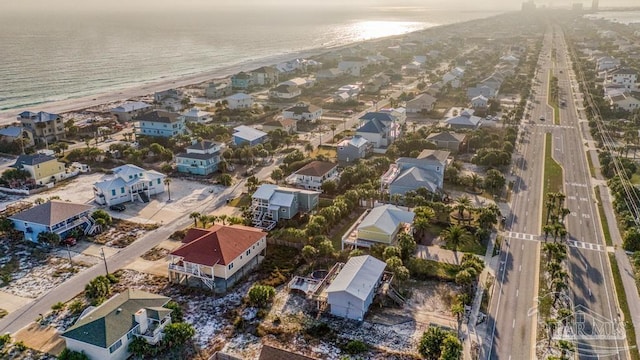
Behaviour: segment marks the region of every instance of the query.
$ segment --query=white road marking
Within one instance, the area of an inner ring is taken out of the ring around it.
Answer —
[[[522,269],[522,265],[519,265],[519,271],[520,273]]]
[[[516,292],[516,297],[520,296],[519,295],[519,289],[517,289]]]
[[[513,319],[512,326],[512,328],[515,328],[515,319]]]

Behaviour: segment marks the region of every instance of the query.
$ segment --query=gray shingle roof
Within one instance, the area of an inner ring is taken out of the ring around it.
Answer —
[[[100,306],[92,310],[79,320],[61,336],[73,339],[103,348],[107,348],[113,344],[137,325],[134,319],[134,314],[141,309],[151,309],[149,316],[166,316],[168,310],[157,311],[168,302],[171,298],[138,290],[128,289],[126,291],[114,296]]]
[[[22,168],[22,165],[26,165],[31,166],[39,164],[56,159],[56,157],[51,155],[47,155],[38,153],[39,154],[25,155],[21,155],[17,158],[15,163],[10,167],[18,168]]]
[[[53,200],[48,202],[41,204],[21,212],[10,217],[9,219],[34,223],[50,226],[60,223],[68,219],[90,210],[92,206],[81,204],[77,204]]]

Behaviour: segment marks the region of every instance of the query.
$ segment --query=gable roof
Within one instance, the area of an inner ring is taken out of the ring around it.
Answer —
[[[130,103],[126,103],[119,106],[110,110],[113,112],[128,112],[140,110],[144,109],[149,108],[152,106],[148,104],[143,102],[134,102]]]
[[[379,111],[381,112],[368,112],[359,118],[361,120],[375,120],[391,122],[395,120],[395,117],[389,112],[383,112]]]
[[[206,230],[202,229],[189,229],[183,240],[183,244],[177,249],[170,253],[171,255],[180,256],[186,261],[192,263],[209,266],[213,266],[217,264],[223,265],[227,265],[243,253],[267,234],[263,231],[252,227],[236,225],[215,225]]]
[[[357,227],[358,230],[373,226],[379,229],[388,235],[393,234],[401,223],[412,223],[415,216],[416,215],[412,212],[402,210],[395,206],[387,204],[382,206],[376,207],[372,209]]]
[[[24,128],[21,126],[7,126],[7,127],[0,129],[0,136],[14,137],[18,137],[22,135]]]
[[[427,136],[427,140],[434,141],[443,141],[452,142],[456,141],[458,142],[462,142],[466,136],[466,134],[453,133],[444,131],[446,132],[436,133],[431,133],[431,134]]]
[[[30,119],[37,123],[38,122],[46,122],[61,119],[61,116],[57,114],[41,111],[37,113],[29,111],[24,111],[19,114],[19,118],[22,119]]]
[[[421,168],[418,166],[411,166],[402,170],[390,185],[395,187],[417,189],[423,187],[429,191],[434,193],[438,189],[436,176],[434,172],[426,169]]]
[[[270,345],[265,344],[262,348],[260,353],[259,360],[316,360],[316,358],[309,357],[301,354],[291,352],[291,351],[279,348],[274,347]]]
[[[248,141],[251,141],[259,139],[267,135],[267,133],[245,125],[240,126],[236,127],[235,126],[233,136],[241,138]]]
[[[295,115],[299,115],[307,113],[313,113],[322,109],[319,107],[311,104],[305,103],[298,103],[293,106],[286,109],[283,111],[291,112]]]
[[[471,126],[476,126],[480,123],[482,119],[480,117],[472,115],[473,113],[468,110],[464,110],[457,116],[452,117],[445,120],[445,123],[450,125]]]
[[[352,137],[341,141],[338,145],[339,146],[352,146],[356,148],[360,148],[370,142],[365,138],[359,135],[356,135]]]
[[[406,107],[409,107],[420,104],[424,104],[431,105],[435,103],[437,99],[431,95],[429,94],[424,93],[417,96],[413,99],[406,102]]]
[[[355,297],[364,301],[373,290],[376,285],[378,280],[382,275],[386,266],[386,263],[369,255],[351,257],[338,274],[334,280],[327,288],[327,293],[340,292],[346,292]]]
[[[187,149],[192,150],[207,150],[221,145],[222,144],[214,141],[203,140],[205,141],[200,141],[188,147],[187,148]]]
[[[62,334],[63,337],[73,339],[103,348],[108,348],[138,324],[134,319],[134,314],[141,309],[150,309],[148,316],[152,318],[156,316],[163,317],[172,310],[162,308],[171,298],[139,290],[128,289],[123,292],[114,296],[98,307],[92,309],[78,319],[74,325]]]
[[[88,205],[71,203],[67,202],[53,200],[48,202],[38,205],[14,215],[8,218],[12,220],[23,221],[50,226],[57,224],[92,209],[94,207]]]
[[[173,123],[178,121],[179,115],[180,114],[159,110],[156,110],[141,114],[135,117],[135,121],[143,121],[165,123]]]
[[[227,97],[227,99],[236,100],[241,100],[252,99],[252,96],[244,93],[237,93]]]
[[[385,129],[385,125],[380,121],[379,120],[374,118],[375,119],[368,120],[359,128],[355,131],[357,132],[368,133],[377,133],[375,134],[383,133]]]
[[[425,149],[418,155],[417,159],[425,160],[429,160],[436,161],[442,164],[444,164],[449,156],[451,152],[440,150]]]
[[[53,160],[57,160],[58,159],[54,156],[40,153],[28,155],[21,155],[17,158],[15,163],[10,167],[17,168],[22,168],[23,165],[33,166],[39,164]]]
[[[321,177],[325,175],[329,172],[337,167],[337,164],[329,162],[319,161],[312,161],[294,173],[300,175],[304,175],[308,176]]]

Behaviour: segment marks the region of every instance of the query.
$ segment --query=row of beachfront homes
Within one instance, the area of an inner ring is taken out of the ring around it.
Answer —
[[[62,334],[68,348],[74,351],[83,352],[91,359],[125,360],[129,357],[128,345],[136,338],[141,338],[153,346],[163,339],[165,327],[171,323],[171,310],[166,306],[171,298],[133,289],[128,289],[114,296],[98,307],[89,307],[83,312],[75,323]],[[257,266],[265,256],[266,246],[266,232],[255,228],[237,225],[215,225],[209,229],[193,228],[187,232],[180,246],[169,254],[168,276],[172,283],[208,288],[214,291],[224,291]],[[322,310],[329,310],[332,315],[362,321],[375,296],[387,289],[392,275],[385,271],[386,263],[368,255],[352,257],[346,264],[338,263],[321,279],[294,278],[289,286],[293,290],[301,290],[314,300]],[[301,288],[300,284],[306,280],[312,281],[311,286]]]

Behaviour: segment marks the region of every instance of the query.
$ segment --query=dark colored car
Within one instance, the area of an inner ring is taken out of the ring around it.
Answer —
[[[109,207],[109,209],[114,211],[121,212],[126,210],[126,207],[124,205],[120,204],[114,204]]]
[[[69,237],[65,239],[61,242],[65,245],[73,246],[76,245],[77,242],[75,238],[73,237]]]

